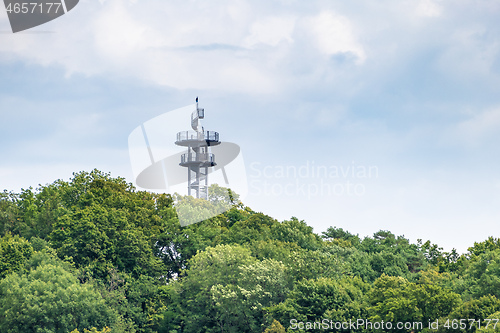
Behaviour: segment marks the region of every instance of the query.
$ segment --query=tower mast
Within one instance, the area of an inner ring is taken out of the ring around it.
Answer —
[[[191,123],[192,131],[184,131],[177,133],[175,145],[186,147],[187,151],[181,155],[181,161],[179,165],[188,168],[188,195],[208,200],[208,168],[216,165],[215,160],[215,155],[210,152],[210,147],[220,144],[218,132],[210,131],[205,131],[199,120],[204,119],[204,108],[199,108],[197,96],[196,101],[196,108],[191,115]]]

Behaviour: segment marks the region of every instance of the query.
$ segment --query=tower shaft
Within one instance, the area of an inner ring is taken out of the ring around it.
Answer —
[[[215,166],[215,156],[210,151],[210,146],[212,146],[220,144],[218,132],[205,131],[200,123],[200,119],[204,119],[204,109],[198,107],[198,97],[196,100],[196,108],[191,115],[191,126],[193,131],[178,132],[177,136],[176,145],[187,147],[187,152],[181,155],[181,162],[179,165],[188,168],[188,195],[198,198],[208,200],[208,180],[209,168]]]

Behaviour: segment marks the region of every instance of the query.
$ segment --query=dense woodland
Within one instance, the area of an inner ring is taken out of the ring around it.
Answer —
[[[231,191],[212,185],[210,201],[226,200],[233,208],[220,215],[187,227],[180,227],[175,208],[176,200],[168,195],[139,191],[123,179],[96,170],[75,174],[70,181],[59,180],[36,189],[25,189],[20,193],[0,192],[0,332],[41,332],[45,333],[122,332],[184,332],[188,333],[209,332],[294,332],[300,330],[296,323],[303,323],[304,332],[338,331],[319,327],[321,321],[345,322],[361,319],[374,322],[423,322],[423,332],[500,332],[500,326],[485,319],[500,319],[500,239],[491,237],[473,245],[466,254],[448,253],[429,241],[413,243],[384,229],[365,239],[333,225],[319,236],[305,222],[293,217],[281,222],[243,205]],[[379,330],[367,328],[355,329],[351,327],[341,332],[412,331],[408,329]],[[438,330],[426,327],[437,320]]]

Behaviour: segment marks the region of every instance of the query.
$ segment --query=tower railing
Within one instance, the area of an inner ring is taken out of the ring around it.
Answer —
[[[181,155],[181,164],[192,163],[211,163],[211,164],[215,163],[215,155],[211,153],[195,153],[197,154],[190,153],[186,153]]]
[[[198,132],[192,131],[183,131],[178,133],[177,134],[177,142],[186,141],[219,141],[219,133],[214,131],[205,131],[205,133]]]
[[[205,134],[205,140],[210,141],[219,141],[219,133],[214,131],[206,131]]]

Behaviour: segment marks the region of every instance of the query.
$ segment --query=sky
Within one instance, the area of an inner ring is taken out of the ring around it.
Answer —
[[[319,233],[334,225],[364,237],[382,229],[410,239],[430,240],[448,251],[455,248],[460,252],[489,236],[500,237],[500,19],[500,3],[496,0],[390,0],[375,1],[219,0],[209,1],[122,0],[84,1],[58,20],[13,35],[4,7],[0,8],[0,188],[15,191],[71,178],[72,173],[96,168],[135,182],[128,149],[128,136],[136,127],[164,113],[193,103],[198,95],[205,110],[204,128],[220,132],[221,140],[240,145],[249,190],[242,202],[281,221],[293,216],[305,221]]]

